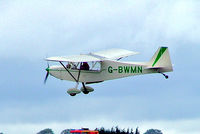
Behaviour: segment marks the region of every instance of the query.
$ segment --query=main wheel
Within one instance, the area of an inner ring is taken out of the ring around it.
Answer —
[[[81,87],[81,89],[80,89],[84,94],[88,94],[89,92],[93,92],[94,90],[94,89],[88,86],[84,86],[86,87]]]
[[[83,94],[88,94],[90,92],[86,90],[85,90],[81,92],[85,93]]]

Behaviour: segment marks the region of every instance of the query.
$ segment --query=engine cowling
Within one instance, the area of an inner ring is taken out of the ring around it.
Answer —
[[[72,96],[76,96],[75,95],[80,93],[82,92],[78,89],[74,88],[71,88],[67,90],[67,93]]]
[[[81,86],[81,90],[84,94],[88,94],[89,92],[93,92],[95,90],[91,87],[87,86],[84,87],[86,88],[82,87]]]

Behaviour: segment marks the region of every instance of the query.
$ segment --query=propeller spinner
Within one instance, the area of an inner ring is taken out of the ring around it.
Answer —
[[[46,70],[47,72],[44,80],[44,84],[46,84],[47,78],[48,80],[49,72],[49,64],[47,63],[48,68],[47,66]]]

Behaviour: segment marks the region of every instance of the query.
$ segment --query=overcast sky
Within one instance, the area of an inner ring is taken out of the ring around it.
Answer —
[[[126,128],[131,127],[135,129],[138,125],[141,132],[145,132],[147,129],[154,128],[160,129],[165,134],[199,134],[200,130],[199,126],[200,122],[200,88],[199,79],[200,71],[198,68],[200,65],[199,59],[200,55],[200,0],[128,0],[124,1],[120,0],[112,0],[108,1],[104,0],[95,1],[91,0],[61,0],[57,1],[51,0],[45,0],[41,1],[37,0],[8,0],[0,2],[0,72],[1,76],[0,83],[0,131],[9,134],[13,133],[18,134],[26,133],[33,134],[45,128],[50,127],[57,133],[59,133],[66,128],[73,128],[88,127],[92,129],[103,126],[107,128],[117,125],[122,128]],[[174,72],[168,74],[170,79],[166,80],[161,74],[145,75],[114,80],[92,85],[95,91],[88,95],[80,94],[75,97],[71,97],[66,93],[67,89],[75,86],[75,82],[61,81],[50,76],[46,85],[43,85],[47,64],[44,58],[48,56],[70,55],[90,52],[113,48],[122,48],[140,52],[140,55],[130,57],[124,60],[139,61],[148,61],[152,56],[159,46],[168,46],[174,67]]]

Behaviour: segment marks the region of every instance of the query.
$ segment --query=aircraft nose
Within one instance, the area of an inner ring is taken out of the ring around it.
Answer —
[[[49,72],[49,64],[48,67],[46,69],[47,72],[44,80],[44,84],[46,84],[47,78],[48,80]]]
[[[50,68],[48,67],[47,66],[46,71],[49,72]]]

